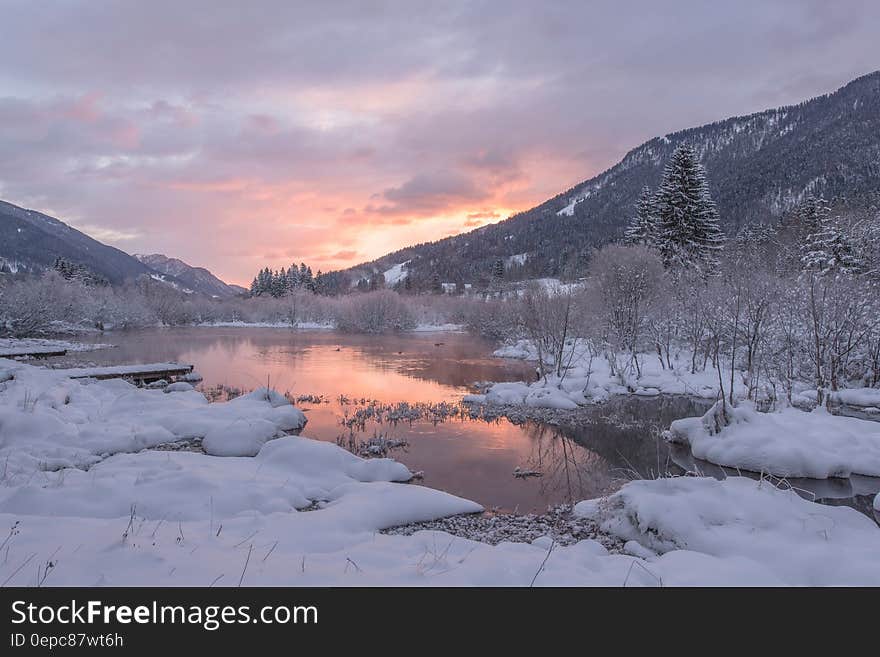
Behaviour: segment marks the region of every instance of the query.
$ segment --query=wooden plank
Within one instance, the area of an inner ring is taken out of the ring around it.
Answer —
[[[18,358],[23,357],[42,358],[59,356],[63,356],[67,354],[67,349],[45,348],[40,348],[35,348],[11,349],[0,350],[0,358]]]
[[[141,364],[118,366],[79,368],[64,370],[55,370],[73,379],[79,379],[90,378],[100,380],[119,378],[131,379],[143,382],[148,382],[187,374],[193,371],[193,365],[174,363],[156,363],[152,364]]]

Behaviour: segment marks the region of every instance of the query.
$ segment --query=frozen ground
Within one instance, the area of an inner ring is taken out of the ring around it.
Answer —
[[[739,406],[727,408],[730,424],[719,429],[720,403],[701,418],[685,418],[673,422],[667,436],[673,442],[689,445],[695,457],[723,466],[787,477],[804,477],[820,479],[832,477],[847,477],[853,474],[880,477],[880,423],[831,414],[822,407],[810,412],[787,408],[769,413],[758,413],[750,402],[740,402]]]
[[[109,344],[72,342],[64,340],[52,339],[29,338],[25,339],[7,338],[0,338],[0,357],[6,352],[15,352],[33,349],[34,350],[66,350],[70,352],[78,352],[95,350],[113,347]]]
[[[0,360],[0,581],[2,585],[474,585],[527,585],[880,584],[880,530],[871,520],[848,508],[821,506],[760,481],[688,478],[633,482],[606,500],[577,505],[574,526],[603,540],[556,540],[551,522],[544,537],[521,531],[503,535],[497,546],[434,529],[406,535],[386,535],[381,530],[483,510],[476,503],[427,487],[405,484],[411,471],[393,459],[361,459],[332,444],[288,434],[302,426],[303,415],[280,395],[264,389],[228,402],[211,404],[197,391],[142,390],[122,381],[78,381],[19,362]],[[148,449],[153,445],[182,441],[200,436],[216,455]],[[604,544],[622,546],[624,554],[611,554]]]

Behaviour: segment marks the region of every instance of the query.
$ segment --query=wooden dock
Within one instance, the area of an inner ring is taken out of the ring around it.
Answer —
[[[50,348],[32,347],[34,348],[4,349],[0,349],[0,358],[46,358],[50,357],[63,356],[67,354],[67,349]]]
[[[193,365],[176,363],[153,363],[151,364],[142,364],[100,367],[79,368],[56,370],[73,379],[84,379],[88,378],[102,380],[117,378],[127,379],[139,384],[143,384],[188,374],[193,371]]]

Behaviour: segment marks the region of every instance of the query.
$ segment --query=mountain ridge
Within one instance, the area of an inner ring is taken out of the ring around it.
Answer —
[[[187,293],[195,291],[210,296],[230,297],[245,292],[244,288],[227,284],[206,269],[193,267],[180,260],[157,254],[140,258],[115,247],[107,245],[54,217],[0,200],[0,268],[15,273],[36,273],[52,268],[58,257],[83,266],[116,286],[146,276]],[[163,266],[162,258],[173,265]]]
[[[593,177],[575,185],[536,206],[499,222],[441,240],[409,246],[336,274],[355,281],[408,261],[411,289],[430,289],[438,274],[443,281],[482,284],[489,282],[493,264],[499,259],[516,262],[507,268],[511,279],[547,276],[576,276],[584,271],[591,249],[620,238],[632,214],[642,186],[656,187],[661,177],[663,165],[676,146],[685,141],[693,144],[707,172],[711,192],[720,210],[722,227],[731,235],[747,224],[775,222],[809,193],[834,198],[865,199],[877,193],[880,168],[880,70],[856,78],[835,91],[794,104],[733,117],[655,137],[628,151],[619,162]]]
[[[190,289],[214,297],[232,297],[248,292],[245,288],[224,282],[206,268],[193,266],[180,259],[156,253],[157,254],[133,254],[134,258],[151,268],[165,275],[171,276],[185,284]]]

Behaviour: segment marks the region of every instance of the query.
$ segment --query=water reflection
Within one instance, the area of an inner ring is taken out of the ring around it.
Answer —
[[[423,483],[503,510],[542,511],[549,505],[594,497],[612,492],[628,480],[699,470],[720,477],[724,471],[708,464],[695,464],[688,451],[672,448],[658,436],[676,418],[704,414],[708,404],[686,398],[619,398],[585,412],[577,427],[556,427],[530,422],[518,426],[506,420],[483,421],[456,414],[438,423],[435,417],[389,422],[385,416],[358,423],[356,437],[350,438],[351,427],[342,426],[345,418],[375,401],[381,404],[456,404],[472,382],[533,379],[535,370],[524,362],[491,358],[493,344],[466,334],[415,334],[376,336],[254,328],[185,328],[113,333],[92,337],[93,341],[114,343],[117,348],[73,355],[67,359],[99,365],[167,361],[191,362],[204,377],[203,390],[224,386],[247,390],[268,384],[295,397],[312,394],[324,399],[298,403],[310,419],[303,435],[322,440],[363,442],[375,436],[407,443],[390,454],[415,471],[425,471]],[[855,478],[843,481],[797,482],[798,488],[813,490],[820,502],[848,504],[869,512],[871,492],[880,489],[877,480]],[[540,477],[515,478],[515,468],[540,472]]]

